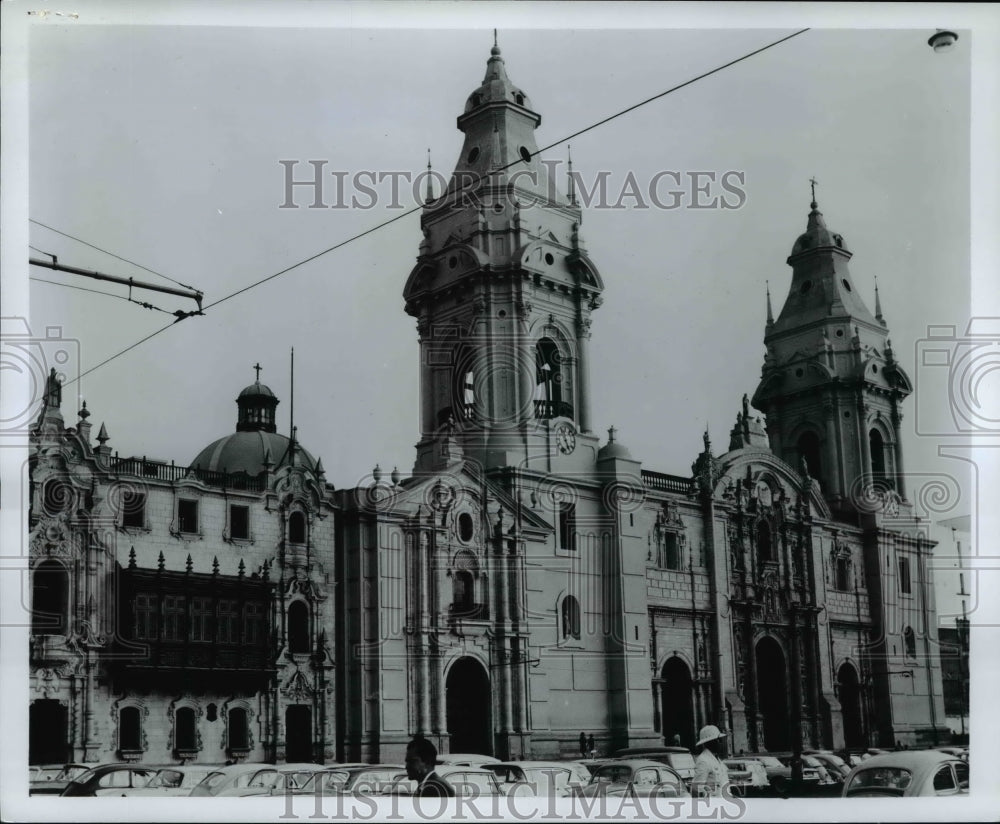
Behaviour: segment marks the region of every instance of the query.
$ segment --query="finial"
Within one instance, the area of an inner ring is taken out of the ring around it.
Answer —
[[[157,567],[159,571],[163,571],[165,567],[165,560],[164,555],[162,549],[159,553]]]
[[[710,439],[708,423],[706,421],[706,426],[703,434],[704,450],[709,453],[711,452],[711,443]]]
[[[392,482],[393,486],[398,486],[401,476],[398,467],[394,467],[390,477]]]
[[[193,562],[191,554],[189,553],[186,560],[186,572],[191,573],[193,569]]]
[[[129,556],[128,569],[135,569],[137,565],[136,560],[136,554],[135,550],[134,545],[130,549]]]
[[[78,415],[81,419],[86,420],[91,414],[87,407],[85,399],[82,403],[82,407],[78,413]]]
[[[880,302],[880,298],[878,286],[877,281],[877,275],[874,279],[875,283],[875,315],[876,319],[880,321],[883,320],[882,310]]]
[[[811,208],[815,210],[818,206],[816,199],[815,192],[815,187],[818,181],[813,176],[809,180],[811,187]]]
[[[500,50],[498,44],[497,29],[495,28],[493,29],[494,39],[494,44],[491,50],[491,54],[496,55],[500,55]]]
[[[434,198],[433,194],[432,175],[431,151],[428,146],[427,153],[427,175],[426,188],[425,203],[431,202]]]
[[[252,368],[255,370],[256,374],[256,382],[260,383],[259,382],[259,375],[262,368],[258,361]]]
[[[219,571],[219,562],[217,556],[213,556],[213,562],[212,571],[213,575],[218,575]]]
[[[101,446],[103,446],[110,439],[108,434],[104,423],[102,422],[97,438],[97,439]]]
[[[571,145],[567,143],[568,171],[568,190],[569,200],[572,205],[576,205],[575,186],[573,175],[573,169],[571,151]]]
[[[245,576],[245,564],[243,559],[241,559],[238,566],[238,576],[242,578]]]
[[[767,314],[766,321],[768,325],[773,324],[774,322],[769,289],[769,281],[766,281],[766,310]]]
[[[382,471],[378,462],[375,467],[372,471],[372,476],[376,485],[380,482],[382,475]]]
[[[610,444],[615,442],[615,438],[617,430],[613,425],[608,430],[608,443]]]

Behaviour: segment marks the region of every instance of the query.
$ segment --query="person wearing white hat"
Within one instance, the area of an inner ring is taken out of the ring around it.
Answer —
[[[723,788],[729,784],[728,769],[720,758],[725,733],[714,725],[705,725],[700,731],[696,747],[697,752],[695,773],[692,785],[692,795],[706,797],[723,797]]]

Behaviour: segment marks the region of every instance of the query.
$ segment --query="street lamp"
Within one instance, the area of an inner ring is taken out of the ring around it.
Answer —
[[[940,53],[950,50],[954,45],[958,38],[958,34],[947,30],[939,29],[928,39],[928,44],[933,48],[936,53]]]

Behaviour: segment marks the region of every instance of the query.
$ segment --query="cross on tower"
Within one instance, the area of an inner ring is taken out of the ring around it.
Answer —
[[[253,368],[256,370],[256,381],[259,382],[259,374],[262,368],[259,363],[255,364]]]
[[[814,203],[816,199],[815,196],[815,187],[817,183],[815,177],[810,177],[809,181],[811,185],[812,200]]]

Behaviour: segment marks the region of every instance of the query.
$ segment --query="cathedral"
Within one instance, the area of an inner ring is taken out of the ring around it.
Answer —
[[[415,319],[420,357],[419,436],[412,474],[374,472],[368,486],[338,489],[295,434],[276,431],[277,396],[258,379],[238,393],[236,429],[177,464],[117,455],[103,423],[94,437],[86,403],[67,426],[54,376],[31,434],[30,762],[114,761],[221,763],[228,760],[401,762],[407,740],[424,734],[443,752],[481,752],[508,759],[576,756],[581,726],[594,733],[599,752],[679,741],[690,748],[704,723],[725,729],[729,752],[928,744],[947,740],[927,535],[910,519],[900,439],[902,406],[913,387],[891,348],[877,293],[872,315],[851,281],[847,240],[828,228],[815,200],[788,258],[791,285],[776,318],[768,294],[762,372],[753,397],[734,398],[735,422],[724,450],[704,435],[689,473],[669,474],[646,469],[614,432],[597,433],[590,411],[589,345],[605,284],[581,237],[582,211],[570,185],[563,194],[539,157],[535,134],[541,119],[494,45],[483,79],[456,122],[465,139],[448,188],[424,205],[416,263],[403,284],[404,311]]]

